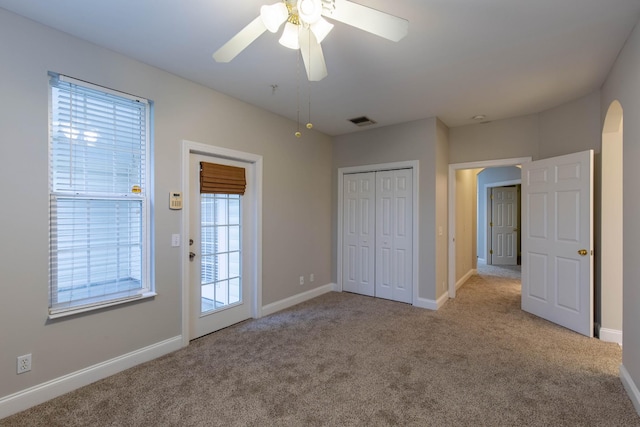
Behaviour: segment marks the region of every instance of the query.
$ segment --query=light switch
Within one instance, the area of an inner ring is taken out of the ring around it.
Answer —
[[[179,247],[180,245],[180,234],[172,234],[171,246],[174,247]]]

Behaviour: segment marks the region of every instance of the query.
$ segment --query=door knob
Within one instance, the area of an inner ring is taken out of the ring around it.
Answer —
[[[578,250],[578,254],[581,256],[586,256],[588,253],[589,252],[585,249],[580,249],[582,250]]]
[[[193,261],[194,257],[195,259],[196,254],[193,252],[189,252],[189,257],[190,261]]]

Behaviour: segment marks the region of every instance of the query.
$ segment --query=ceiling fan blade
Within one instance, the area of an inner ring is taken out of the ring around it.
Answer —
[[[213,54],[213,58],[218,62],[229,62],[234,58],[267,30],[260,16],[259,16],[246,26]]]
[[[335,8],[331,10],[324,9],[323,16],[333,19],[395,42],[399,41],[407,35],[408,31],[408,21],[404,19],[346,0],[335,0]]]
[[[323,53],[322,48],[311,31],[307,28],[302,30],[299,35],[300,49],[309,81],[320,81],[328,75]]]

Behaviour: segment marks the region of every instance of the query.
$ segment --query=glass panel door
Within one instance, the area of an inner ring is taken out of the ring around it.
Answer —
[[[242,196],[222,194],[201,194],[201,313],[204,314],[242,302],[241,251],[241,206]]]
[[[242,321],[252,317],[255,294],[256,269],[255,248],[257,236],[254,226],[256,222],[256,202],[255,189],[250,186],[254,173],[250,164],[239,161],[192,153],[189,164],[189,224],[191,244],[187,250],[189,254],[189,339],[194,339]],[[247,189],[244,195],[210,194],[200,194],[200,162],[217,163],[245,168],[247,176]]]

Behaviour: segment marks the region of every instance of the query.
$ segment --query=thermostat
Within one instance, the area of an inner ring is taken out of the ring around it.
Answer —
[[[169,204],[170,209],[174,210],[178,210],[182,209],[182,193],[180,192],[170,192],[170,206]]]

